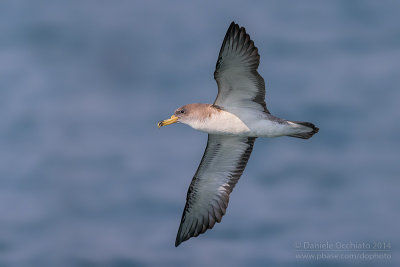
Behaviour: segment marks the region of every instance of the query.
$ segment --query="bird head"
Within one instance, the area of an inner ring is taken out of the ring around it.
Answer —
[[[175,110],[174,114],[168,119],[158,122],[158,127],[169,125],[177,122],[180,123],[186,124],[190,126],[195,128],[198,123],[202,123],[208,119],[214,113],[216,108],[209,104],[194,103],[192,104],[188,104],[181,107]]]
[[[184,124],[188,116],[188,109],[186,106],[188,105],[185,105],[175,110],[174,114],[168,119],[164,120],[161,121],[157,124],[159,128],[163,126],[164,126],[179,122],[179,123],[183,122]]]

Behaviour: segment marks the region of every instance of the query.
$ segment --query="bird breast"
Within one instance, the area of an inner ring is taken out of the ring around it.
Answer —
[[[236,135],[240,135],[247,136],[250,132],[249,127],[240,119],[235,115],[229,112],[222,110],[217,111],[219,112],[214,112],[208,116],[200,120],[197,120],[189,124],[194,129],[205,132],[211,134]]]

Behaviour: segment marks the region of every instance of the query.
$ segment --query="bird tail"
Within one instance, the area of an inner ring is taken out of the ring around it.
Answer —
[[[298,133],[291,134],[287,136],[304,139],[308,139],[312,137],[315,133],[318,133],[319,129],[313,123],[307,122],[291,121],[287,121],[290,123],[296,124],[293,126],[300,129]]]

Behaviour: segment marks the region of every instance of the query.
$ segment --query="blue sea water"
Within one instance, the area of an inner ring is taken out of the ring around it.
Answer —
[[[350,266],[399,266],[400,224],[399,202],[400,116],[400,30],[399,23],[400,1],[276,1],[167,1],[2,1],[0,7],[0,266]],[[274,115],[292,120],[311,121],[321,129],[310,141],[291,138],[258,139],[246,170],[231,196],[228,210],[221,223],[197,238],[191,239],[175,249],[174,242],[185,201],[187,189],[205,148],[207,136],[180,124],[157,129],[156,122],[169,117],[176,108],[188,102],[212,103],[218,90],[212,76],[218,52],[226,30],[232,20],[247,28],[261,55],[260,73],[266,80],[268,108]],[[320,259],[300,259],[297,246],[313,243],[390,243],[392,248],[379,253],[373,258],[354,259],[320,258],[324,255],[357,255],[363,252],[341,251],[306,252]],[[377,258],[387,253],[391,258]]]

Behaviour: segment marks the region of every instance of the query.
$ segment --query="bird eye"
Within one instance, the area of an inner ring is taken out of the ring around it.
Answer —
[[[183,113],[181,114],[185,113],[185,110],[181,109],[183,110],[180,110],[180,113]]]

